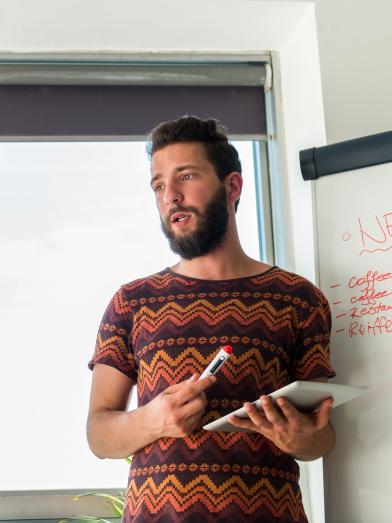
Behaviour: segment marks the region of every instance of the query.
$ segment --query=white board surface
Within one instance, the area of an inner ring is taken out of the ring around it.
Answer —
[[[332,419],[337,435],[336,449],[325,459],[326,513],[327,523],[390,523],[392,519],[392,305],[392,163],[323,177],[315,183],[315,192],[320,286],[330,302],[332,313],[332,362],[337,373],[335,382],[370,387],[366,394],[333,411]]]

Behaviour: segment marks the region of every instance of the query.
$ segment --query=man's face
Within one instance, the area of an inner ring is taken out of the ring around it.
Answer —
[[[228,208],[225,184],[220,181],[213,166],[207,159],[203,145],[198,143],[171,144],[154,153],[151,164],[152,177],[151,185],[155,193],[158,209],[160,214],[162,230],[168,239],[171,249],[185,259],[190,259],[207,254],[220,245],[226,233],[228,221]]]

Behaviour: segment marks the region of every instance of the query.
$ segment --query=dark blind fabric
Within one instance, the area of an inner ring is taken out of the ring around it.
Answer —
[[[0,137],[33,137],[47,136],[59,137],[142,136],[160,122],[176,118],[185,114],[193,114],[204,118],[209,117],[217,118],[225,125],[230,135],[258,135],[266,133],[266,123],[263,87],[259,86],[250,87],[246,86],[205,86],[199,87],[177,86],[84,86],[2,85],[0,89]]]

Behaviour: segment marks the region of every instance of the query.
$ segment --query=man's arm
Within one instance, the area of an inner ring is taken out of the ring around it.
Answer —
[[[216,378],[212,376],[197,381],[199,376],[195,375],[189,380],[170,386],[146,405],[131,411],[126,411],[132,394],[133,382],[125,374],[107,365],[97,363],[94,367],[87,424],[87,437],[90,448],[97,457],[104,458],[125,458],[162,437],[183,437],[191,433],[196,427],[205,409],[206,401],[204,391],[215,382]]]
[[[262,403],[265,416],[259,413],[251,403],[244,404],[250,419],[241,419],[233,416],[228,420],[234,425],[248,429],[262,434],[269,439],[284,452],[299,460],[306,461],[311,461],[329,453],[333,449],[335,442],[335,433],[329,419],[333,403],[331,399],[327,399],[322,402],[316,414],[305,414],[297,410],[287,399],[281,398],[277,399],[278,410],[268,396],[261,396]]]

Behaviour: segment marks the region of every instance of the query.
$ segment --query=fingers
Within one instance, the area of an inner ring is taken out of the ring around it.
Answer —
[[[207,405],[207,401],[206,397],[204,393],[202,393],[180,407],[179,408],[179,413],[182,418],[188,418],[195,417],[200,418],[203,414]]]
[[[321,403],[317,412],[312,414],[306,414],[299,411],[285,398],[278,398],[275,405],[268,396],[261,396],[260,400],[262,405],[263,413],[257,410],[253,404],[247,403],[243,404],[250,419],[243,419],[233,416],[229,417],[227,421],[240,428],[254,432],[258,432],[273,442],[279,448],[285,452],[295,456],[321,456],[317,441],[323,441],[324,428],[328,426],[331,411],[333,403],[332,399],[325,400]],[[322,435],[315,438],[315,434]]]
[[[248,402],[244,403],[244,407],[250,419],[241,418],[234,416],[229,417],[228,421],[234,425],[243,428],[250,430],[263,432],[271,429],[271,424],[269,420],[265,416],[264,412],[260,412],[252,403]]]
[[[204,378],[199,380],[199,375],[196,374],[189,380],[185,382],[181,382],[185,384],[178,392],[178,401],[180,405],[188,402],[202,393],[211,386],[215,383],[217,378],[214,376],[208,376]]]
[[[288,420],[289,421],[297,421],[300,415],[299,411],[287,400],[284,398],[277,398],[276,402],[284,418]]]
[[[235,426],[252,431],[255,431],[255,427],[253,423],[248,419],[241,418],[234,416],[230,416],[228,419],[229,423],[230,423]]]
[[[199,374],[195,374],[189,379],[168,387],[154,398],[150,404],[156,407],[151,411],[155,413],[154,419],[157,420],[159,437],[183,437],[189,434],[197,425],[205,410],[207,402],[206,395],[204,391],[216,381],[215,377],[211,376],[201,379]]]
[[[258,410],[253,404],[247,402],[244,405],[250,420],[233,417],[229,419],[230,423],[240,427],[252,430],[256,430],[265,434],[272,431],[279,431],[286,430],[289,424],[299,423],[301,414],[286,400],[282,398],[278,399],[277,403],[278,409],[274,404],[270,397],[264,395],[260,397],[262,411]]]
[[[279,412],[273,403],[270,397],[264,395],[260,397],[262,406],[265,416],[269,422],[273,425],[279,426],[284,424],[286,420],[284,418]]]
[[[333,404],[333,400],[330,398],[325,400],[321,403],[317,412],[313,414],[306,414],[299,411],[285,398],[278,398],[276,402],[281,412],[281,420],[286,421],[294,427],[303,427],[307,425],[309,429],[317,431],[325,427],[328,423]],[[268,415],[269,407],[263,407],[267,417],[272,423],[279,423],[279,418],[274,416],[274,414]]]
[[[198,413],[196,415],[190,416],[186,418],[186,424],[188,433],[193,431],[198,425],[201,418],[202,414]]]
[[[198,379],[199,375],[198,374],[194,374],[188,379],[172,385],[166,388],[164,392],[168,394],[173,394],[178,392],[186,387],[190,382],[194,382]]]
[[[319,430],[323,428],[328,424],[330,415],[333,405],[333,401],[330,397],[329,399],[324,400],[321,404],[319,409],[316,415],[315,420],[316,429]]]

